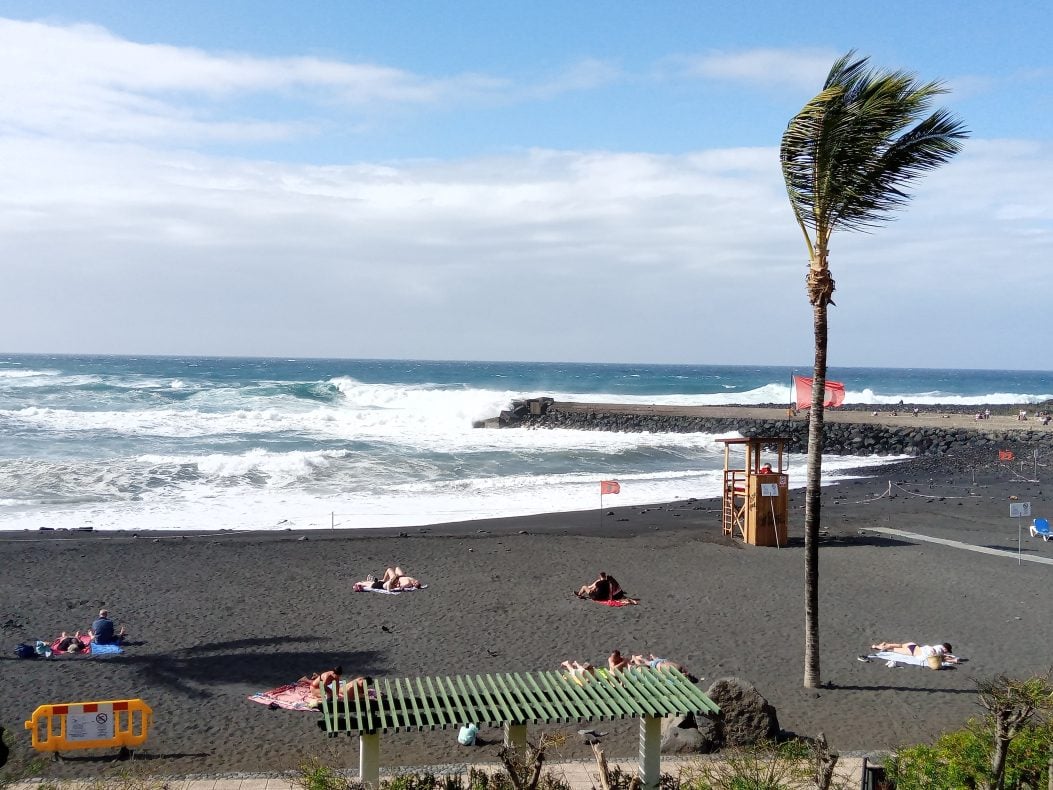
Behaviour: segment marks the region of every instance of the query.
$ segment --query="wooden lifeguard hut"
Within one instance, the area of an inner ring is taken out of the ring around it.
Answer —
[[[750,545],[782,547],[786,545],[788,533],[787,511],[788,493],[788,477],[785,467],[785,449],[788,438],[748,437],[719,439],[725,445],[722,518],[723,534],[730,536],[737,535]]]

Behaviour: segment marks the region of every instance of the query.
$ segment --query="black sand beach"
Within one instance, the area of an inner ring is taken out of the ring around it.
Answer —
[[[381,531],[188,534],[10,533],[0,535],[1,723],[28,744],[22,725],[39,703],[141,697],[156,711],[151,740],[137,757],[149,772],[164,774],[285,771],[305,755],[321,755],[332,765],[357,766],[358,740],[323,738],[313,713],[270,710],[247,696],[341,662],[348,672],[386,677],[554,669],[564,658],[601,662],[611,650],[652,652],[687,663],[706,689],[716,679],[734,674],[750,681],[776,707],[782,728],[807,736],[824,731],[835,750],[881,749],[929,739],[976,713],[973,678],[1046,670],[1051,614],[1048,589],[1053,567],[869,530],[887,528],[1016,552],[1019,521],[1024,521],[1023,556],[1053,558],[1053,544],[1027,537],[1026,520],[1009,519],[1009,500],[1030,501],[1036,515],[1052,514],[1053,469],[991,464],[947,469],[928,458],[867,472],[871,477],[840,484],[825,492],[821,552],[822,689],[802,689],[803,652],[803,491],[791,493],[791,544],[781,549],[745,546],[721,536],[719,501],[689,499],[649,506]],[[127,626],[132,643],[123,657],[15,660],[12,648],[19,642],[87,627],[101,605]],[[498,746],[458,747],[454,731],[382,737],[382,765],[493,761]],[[950,642],[969,661],[956,669],[938,672],[855,659],[872,641],[908,639]],[[351,583],[394,562],[428,583],[428,589],[392,597],[351,591]],[[601,570],[610,570],[641,605],[612,609],[576,599],[571,591]],[[600,723],[609,757],[636,754],[637,722]],[[48,765],[52,775],[94,775],[107,758],[94,751]],[[586,756],[592,753],[572,734],[560,755]]]

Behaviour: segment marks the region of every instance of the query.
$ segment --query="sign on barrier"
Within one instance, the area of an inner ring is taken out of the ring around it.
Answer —
[[[32,747],[39,751],[60,751],[95,748],[137,748],[146,741],[153,710],[141,699],[48,704],[39,706],[24,725],[31,733]]]

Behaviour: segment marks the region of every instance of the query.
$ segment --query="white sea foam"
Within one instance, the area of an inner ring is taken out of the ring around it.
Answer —
[[[599,475],[562,474],[537,476],[523,475],[498,478],[472,478],[442,483],[415,482],[367,494],[319,493],[301,488],[284,489],[243,487],[225,488],[215,482],[190,485],[178,493],[141,497],[122,502],[80,504],[53,502],[47,509],[18,507],[0,517],[1,529],[76,529],[87,525],[99,530],[268,529],[347,528],[411,527],[457,521],[548,513],[596,510],[599,518]],[[619,475],[621,494],[604,497],[604,508],[719,496],[721,471],[712,469],[670,473]],[[833,483],[841,477],[841,470],[891,460],[887,459],[833,459],[824,460],[824,482]],[[792,457],[789,469],[791,484],[804,485],[804,460]],[[718,515],[714,514],[714,530],[719,528]]]

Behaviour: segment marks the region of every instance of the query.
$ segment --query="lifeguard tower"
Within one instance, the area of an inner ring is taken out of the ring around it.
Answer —
[[[780,547],[786,545],[788,532],[787,518],[788,476],[784,466],[786,438],[747,437],[719,439],[725,445],[722,518],[723,534],[727,536],[737,535],[750,545]]]

